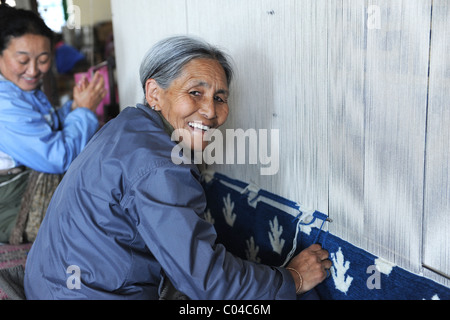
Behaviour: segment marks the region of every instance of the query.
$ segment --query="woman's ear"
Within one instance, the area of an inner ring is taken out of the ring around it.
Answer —
[[[147,102],[150,107],[154,107],[158,105],[159,101],[159,96],[161,88],[160,87],[156,81],[157,80],[152,79],[148,79],[145,84],[145,97]]]

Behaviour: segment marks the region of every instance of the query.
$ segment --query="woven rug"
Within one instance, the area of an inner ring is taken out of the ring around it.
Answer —
[[[333,265],[328,278],[315,289],[321,299],[326,300],[450,300],[450,288],[424,277],[414,274],[357,247],[325,231],[326,216],[317,211],[311,212],[301,211],[298,204],[265,191],[257,189],[243,182],[231,179],[218,173],[205,173],[203,183],[207,198],[207,209],[204,217],[215,225],[218,235],[218,242],[224,244],[227,250],[239,257],[256,262],[274,266],[285,266],[295,254],[315,243],[320,243],[329,252]]]
[[[0,270],[11,269],[18,266],[25,266],[27,255],[31,248],[31,244],[24,244],[16,246],[8,245],[0,245]],[[4,300],[10,298],[0,289],[0,300]]]
[[[22,245],[13,246],[11,245],[0,245],[0,269],[4,269],[11,268],[16,266],[21,265],[25,266],[27,255],[31,248],[31,244],[24,244]]]

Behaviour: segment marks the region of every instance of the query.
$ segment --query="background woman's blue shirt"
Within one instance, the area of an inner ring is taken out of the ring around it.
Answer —
[[[13,83],[0,76],[0,130],[1,134],[0,145],[0,151],[10,156],[18,167],[23,165],[37,171],[54,174],[60,174],[65,172],[76,157],[95,133],[98,128],[98,121],[94,113],[86,108],[81,108],[71,111],[71,101],[67,103],[56,111],[51,105],[44,93],[40,90],[28,91],[23,91]]]

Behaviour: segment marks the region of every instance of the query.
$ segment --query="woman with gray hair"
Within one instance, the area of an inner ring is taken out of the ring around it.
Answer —
[[[215,243],[216,233],[213,225],[202,219],[206,204],[205,195],[199,180],[201,174],[195,165],[186,163],[177,166],[172,160],[174,147],[178,141],[170,140],[173,130],[184,130],[183,142],[194,152],[205,149],[204,134],[224,124],[228,114],[229,85],[232,78],[232,68],[225,54],[201,40],[190,37],[180,36],[161,40],[149,52],[141,65],[141,79],[145,94],[145,105],[127,108],[96,135],[70,168],[54,196],[26,264],[25,287],[27,299],[159,299],[169,282],[185,297],[204,300],[213,299],[296,299],[296,294],[307,292],[326,278],[326,270],[332,267],[327,252],[316,244],[294,257],[287,268],[276,268],[242,260],[228,253],[222,245]]]

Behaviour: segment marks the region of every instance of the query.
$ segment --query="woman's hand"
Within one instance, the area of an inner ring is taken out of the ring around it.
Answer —
[[[73,93],[74,97],[74,101],[72,105],[72,110],[75,110],[76,108],[83,107],[87,108],[94,112],[95,112],[98,106],[103,99],[107,93],[105,89],[105,83],[103,78],[100,73],[96,72],[90,84],[87,79],[83,78],[74,88]]]
[[[314,244],[293,258],[288,267],[296,270],[301,275],[302,281],[294,270],[289,270],[291,273],[297,288],[301,287],[298,294],[304,293],[312,289],[326,279],[327,275],[327,270],[331,269],[332,263],[328,258],[330,254],[318,244]]]

